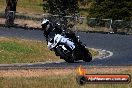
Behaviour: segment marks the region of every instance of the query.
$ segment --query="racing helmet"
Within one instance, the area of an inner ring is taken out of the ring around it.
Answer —
[[[49,20],[45,19],[41,22],[41,25],[43,29],[44,30],[48,30],[50,26],[50,24]]]

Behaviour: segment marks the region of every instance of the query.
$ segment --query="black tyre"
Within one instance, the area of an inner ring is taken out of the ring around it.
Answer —
[[[84,47],[86,46],[80,46],[76,48],[75,49],[73,53],[74,53],[74,58],[77,60],[82,60],[86,62],[90,62],[92,59],[92,55],[89,51],[89,50]]]
[[[59,54],[61,59],[63,59],[67,62],[70,63],[74,63],[74,60],[72,56],[65,54],[65,51],[64,53],[61,47],[57,47],[57,51]]]
[[[87,48],[86,50],[85,48],[83,55],[83,61],[88,62],[90,62],[92,59],[92,55]]]

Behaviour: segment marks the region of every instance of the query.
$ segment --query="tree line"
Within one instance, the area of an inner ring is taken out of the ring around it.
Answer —
[[[130,0],[96,0],[94,1],[93,2],[93,3],[89,11],[89,15],[90,13],[89,17],[93,17],[101,19],[107,19],[109,18],[115,20],[132,20],[132,1]]]
[[[43,0],[42,4],[44,1],[45,3],[43,5],[43,9],[47,11],[48,13],[55,14],[72,15],[72,14],[79,13],[79,3],[83,4],[82,5],[86,3],[92,2],[92,4],[87,12],[88,13],[89,13],[88,17],[103,19],[107,19],[110,18],[108,19],[119,20],[132,20],[132,1],[130,0]],[[6,0],[6,6],[5,13],[7,13],[9,11],[14,11],[15,13],[16,9],[16,8],[18,0]]]

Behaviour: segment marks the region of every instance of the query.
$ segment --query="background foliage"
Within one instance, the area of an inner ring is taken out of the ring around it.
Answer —
[[[45,6],[46,8],[47,9],[49,13],[54,14],[60,14],[67,15],[77,13],[79,8],[78,5],[78,4],[77,0],[47,0],[47,3],[44,4],[44,8]]]
[[[89,17],[93,17],[102,19],[107,18],[109,18],[115,20],[128,20],[132,19],[132,1],[130,0],[95,0],[91,7],[90,6],[89,13]]]

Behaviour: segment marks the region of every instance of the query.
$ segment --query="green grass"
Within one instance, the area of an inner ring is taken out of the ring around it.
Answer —
[[[64,76],[51,76],[35,77],[26,77],[28,78],[24,77],[4,77],[0,78],[0,88],[132,88],[132,83],[126,84],[86,84],[82,86],[78,85],[76,81],[76,75],[72,74]],[[131,73],[132,75],[132,72],[129,71],[129,75]],[[123,72],[123,73],[127,73],[128,74],[127,72]]]
[[[5,1],[7,0],[0,0],[0,11],[4,11],[5,10],[6,2]]]
[[[25,53],[23,54],[30,53],[35,53],[35,50],[32,48],[27,47],[24,45],[20,44],[16,42],[0,42],[0,50],[2,50],[6,52],[9,52],[14,53],[12,52],[17,53]]]
[[[60,60],[60,58],[56,56],[55,55],[53,51],[51,51],[47,48],[47,44],[45,42],[37,41],[34,40],[34,41],[25,40],[17,38],[0,38],[0,64],[4,64],[17,63],[28,63],[39,62],[52,61],[56,61]],[[94,57],[95,56],[99,54],[99,52],[98,51],[90,49],[90,51]]]
[[[53,51],[52,53],[47,47],[46,43],[37,41],[32,41],[24,40],[16,38],[0,38],[0,63],[8,64],[11,63],[27,63],[38,62],[53,61],[59,60],[59,57],[56,57]]]
[[[17,12],[30,13],[38,14],[39,13],[43,13],[43,9],[42,4],[43,4],[43,0],[18,0],[17,7]],[[7,0],[0,0],[0,11],[4,11],[5,10],[6,2],[5,1]]]

